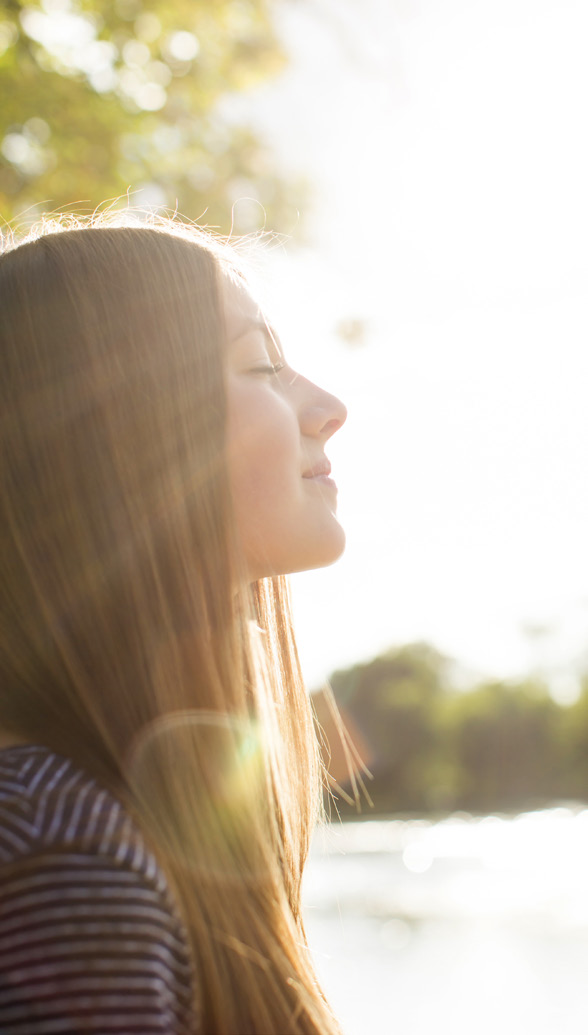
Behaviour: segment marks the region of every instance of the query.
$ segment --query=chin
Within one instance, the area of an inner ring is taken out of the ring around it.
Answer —
[[[305,542],[300,549],[281,553],[278,557],[272,558],[267,554],[250,558],[247,566],[250,574],[250,581],[254,582],[262,578],[293,574],[330,566],[338,560],[344,551],[346,539],[344,529],[336,522],[336,528],[330,527],[327,534],[323,534],[312,543]]]
[[[313,570],[329,566],[336,562],[344,552],[346,541],[345,531],[337,522],[336,527],[329,529],[329,534],[322,537],[320,541],[315,544],[315,548],[309,551],[305,556],[301,556],[298,562],[290,567],[284,574]]]
[[[316,567],[328,566],[336,562],[342,555],[345,549],[346,541],[346,537],[345,532],[342,527],[337,525],[337,534],[333,536],[328,549],[325,550],[324,559],[319,562]]]

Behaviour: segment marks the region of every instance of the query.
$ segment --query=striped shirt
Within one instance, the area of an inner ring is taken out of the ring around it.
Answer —
[[[185,934],[163,874],[130,816],[111,795],[71,762],[43,747],[26,745],[0,750],[0,1032],[4,1035],[61,1035],[66,1032],[108,1035],[192,1035],[201,1029],[192,1010],[194,984]]]

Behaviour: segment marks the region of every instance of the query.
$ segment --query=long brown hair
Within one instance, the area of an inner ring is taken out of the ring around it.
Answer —
[[[0,384],[0,727],[67,755],[108,785],[134,815],[173,887],[189,938],[204,1004],[203,1030],[212,1033],[333,1033],[339,1030],[316,982],[304,936],[300,908],[300,880],[320,799],[320,774],[310,704],[301,680],[284,578],[265,579],[249,587],[241,577],[225,458],[225,406],[220,279],[236,267],[225,249],[200,231],[174,225],[84,225],[71,222],[36,235],[0,256],[0,310],[2,361]]]

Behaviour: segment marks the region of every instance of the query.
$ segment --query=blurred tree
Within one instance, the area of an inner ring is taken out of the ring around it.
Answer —
[[[370,750],[369,766],[375,776],[369,790],[377,811],[416,810],[422,811],[432,807],[430,770],[437,748],[437,711],[450,667],[448,659],[427,644],[412,644],[388,652],[370,663],[335,673],[332,678],[332,686],[337,699],[345,706],[359,728]]]
[[[582,692],[578,700],[573,704],[560,709],[560,720],[558,726],[560,795],[588,801],[588,675],[584,675],[582,682]]]
[[[334,674],[331,683],[338,702],[352,718],[365,743],[374,780],[368,787],[377,812],[429,812],[465,809],[481,812],[536,807],[561,798],[588,801],[588,676],[584,682],[584,692],[575,704],[564,708],[552,699],[544,682],[533,676],[513,684],[486,681],[464,692],[454,690],[455,665],[427,644],[413,644],[389,652],[371,661]],[[354,811],[341,801],[341,816],[351,816]]]
[[[454,788],[455,800],[460,808],[489,811],[514,807],[530,807],[552,798],[558,791],[557,723],[559,708],[549,695],[545,686],[538,682],[528,681],[512,686],[500,682],[483,684],[464,694],[454,694],[447,699],[445,711],[446,752],[457,766],[458,777]]]
[[[25,212],[84,205],[91,209],[106,199],[137,190],[136,204],[166,205],[226,231],[230,229],[232,205],[242,198],[233,215],[234,230],[243,233],[269,223],[273,229],[291,231],[297,221],[296,203],[302,198],[303,184],[292,184],[279,173],[270,149],[253,130],[231,122],[230,97],[278,73],[286,60],[272,30],[269,0],[117,0],[0,0],[0,216],[26,222]]]

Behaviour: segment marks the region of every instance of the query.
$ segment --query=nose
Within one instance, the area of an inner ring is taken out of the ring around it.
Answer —
[[[307,381],[308,392],[300,413],[300,422],[302,433],[314,437],[319,437],[326,442],[344,423],[347,417],[347,409],[343,402],[336,396]]]

